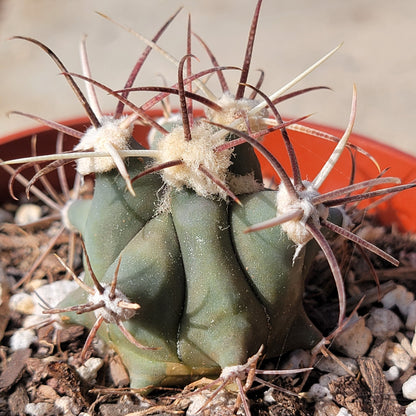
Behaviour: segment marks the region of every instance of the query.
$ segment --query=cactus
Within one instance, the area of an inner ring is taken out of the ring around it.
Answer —
[[[232,67],[219,67],[208,48],[214,67],[197,74],[192,74],[191,65],[190,28],[186,55],[178,61],[178,82],[172,87],[131,87],[139,68],[135,68],[124,89],[116,92],[92,79],[88,72],[83,75],[69,73],[53,52],[39,42],[26,38],[48,52],[61,69],[87,111],[92,127],[83,134],[53,123],[53,127],[80,138],[80,142],[67,157],[77,161],[77,171],[83,175],[95,173],[95,188],[92,200],[74,200],[65,211],[66,219],[80,234],[85,244],[84,280],[75,277],[81,287],[50,313],[62,312],[72,320],[92,328],[81,355],[85,357],[93,337],[97,334],[119,353],[130,374],[131,386],[139,388],[182,383],[203,375],[218,376],[226,369],[244,364],[263,347],[266,357],[275,357],[293,348],[312,348],[325,337],[308,319],[302,304],[305,276],[320,246],[327,258],[336,282],[340,301],[339,327],[345,322],[345,295],[340,271],[327,239],[336,232],[396,264],[395,259],[347,230],[348,219],[342,205],[362,199],[403,190],[413,185],[392,186],[375,191],[367,191],[371,186],[397,184],[398,179],[381,177],[324,194],[319,194],[319,188],[345,147],[354,122],[356,97],[355,90],[349,124],[327,164],[311,183],[303,179],[286,128],[299,120],[283,123],[275,105],[285,91],[334,52],[329,54],[271,97],[246,83],[261,1],[255,11],[240,79],[235,96],[230,91],[222,73]],[[116,97],[120,102],[113,116],[102,116],[97,105],[90,105],[74,81],[76,77],[84,79],[90,87],[90,102],[94,102],[93,86],[102,88]],[[272,130],[280,130],[291,161],[292,173],[285,172],[276,156],[270,154],[260,141],[263,136]],[[159,120],[152,120],[145,111],[171,94],[179,96],[181,111]],[[269,189],[263,185],[260,165],[255,150],[263,154],[275,170],[280,182],[278,189]],[[132,139],[133,123],[138,120],[150,126],[149,150]],[[223,95],[216,98],[199,79],[209,73],[218,73]],[[137,108],[127,97],[134,91],[151,90],[158,92],[154,99]],[[199,101],[207,107],[203,118],[194,115],[192,101]],[[149,44],[139,62],[143,62],[173,16]],[[243,97],[249,87],[259,99]],[[122,116],[124,104],[129,106],[134,114]],[[64,155],[51,155],[50,159],[64,160]],[[199,95],[191,89],[195,84],[203,92]],[[55,165],[44,168],[36,177],[49,170]],[[350,193],[362,189],[367,190],[360,195]]]

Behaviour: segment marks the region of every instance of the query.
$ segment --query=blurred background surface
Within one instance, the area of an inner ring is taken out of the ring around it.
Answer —
[[[355,131],[416,155],[416,135],[414,127],[416,115],[416,0],[393,2],[386,0],[293,0],[289,1],[263,0],[249,81],[254,84],[258,77],[258,69],[263,69],[266,75],[263,91],[272,93],[343,41],[341,49],[297,86],[302,87],[324,85],[331,87],[332,91],[316,91],[281,104],[278,108],[283,114],[297,116],[314,113],[309,120],[344,129],[348,121],[353,83],[358,87],[358,112]],[[179,59],[185,52],[187,14],[191,13],[193,30],[203,38],[214,52],[221,65],[242,65],[249,27],[255,6],[255,0],[35,0],[2,0],[0,6],[0,135],[7,134],[37,123],[16,115],[6,116],[9,110],[19,110],[55,120],[67,119],[82,114],[83,110],[52,60],[37,46],[21,40],[7,40],[14,35],[29,36],[44,42],[57,54],[70,71],[81,72],[78,48],[81,38],[87,34],[87,44],[93,77],[114,89],[121,88],[144,46],[138,38],[95,13],[99,11],[150,38],[180,6],[185,6],[158,43]],[[169,85],[176,81],[176,67],[153,50],[135,85],[161,85],[163,76]],[[194,71],[210,66],[206,55],[197,41],[193,39],[194,53],[201,61],[193,61]],[[100,101],[105,111],[113,111],[116,100],[100,92]],[[147,97],[136,92],[130,99],[139,104]],[[237,75],[229,73],[228,78],[235,85]]]

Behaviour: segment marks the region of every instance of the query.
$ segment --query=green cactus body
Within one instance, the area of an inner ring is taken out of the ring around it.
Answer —
[[[253,233],[243,233],[249,226],[271,218],[275,210],[276,192],[266,190],[253,194],[241,196],[242,207],[234,203],[231,213],[230,221],[235,251],[242,266],[248,275],[257,295],[261,300],[269,314],[272,330],[267,350],[271,356],[277,356],[293,348],[311,348],[322,336],[307,318],[302,305],[304,282],[308,269],[307,265],[317,252],[316,246],[311,241],[293,261],[296,247],[280,227],[270,228]]]
[[[248,227],[275,217],[278,191],[263,190],[260,165],[252,145],[244,142],[231,153],[224,176],[232,191],[239,195],[239,200],[231,201],[226,197],[199,190],[201,181],[194,190],[184,185],[174,187],[163,174],[146,174],[133,182],[134,195],[127,191],[125,180],[116,169],[103,173],[97,173],[93,201],[73,203],[69,208],[68,216],[83,237],[92,271],[100,284],[108,288],[117,274],[117,289],[131,302],[140,307],[135,313],[126,314],[113,304],[114,310],[108,315],[109,306],[103,307],[107,316],[94,311],[83,314],[68,314],[72,320],[94,329],[100,320],[98,334],[119,353],[129,371],[132,387],[147,389],[151,386],[183,383],[202,375],[219,375],[223,369],[243,364],[263,346],[268,357],[274,357],[294,348],[310,348],[323,337],[307,317],[302,303],[305,278],[312,260],[317,252],[317,246],[312,240],[300,250],[281,227],[277,226],[252,233],[244,233]],[[218,132],[217,128],[198,126],[191,131],[198,137],[184,143],[180,125],[168,122],[163,127],[172,128],[172,136],[155,133],[152,144],[156,152],[169,151],[177,138],[188,152],[195,145],[196,167],[187,166],[185,161],[176,164],[174,169],[183,169],[189,175],[201,175],[198,163],[204,164],[204,152],[208,152],[211,165],[219,142],[217,137],[211,148],[209,140]],[[127,174],[132,178],[147,170],[149,165],[139,158],[131,158],[126,161]],[[95,296],[80,290],[63,304],[90,304]],[[223,138],[224,145],[238,137],[231,132]],[[158,194],[163,189],[165,203],[161,209]],[[86,283],[91,286],[91,277],[86,266]]]
[[[94,196],[85,222],[83,236],[86,248],[88,252],[93,270],[99,276],[103,275],[129,241],[133,238],[153,215],[157,202],[157,194],[162,185],[160,177],[156,175],[151,175],[138,179],[134,184],[136,197],[126,191],[126,184],[115,168],[112,171],[96,175]],[[142,159],[132,159],[128,161],[130,173],[133,177],[144,169],[146,162]],[[78,217],[78,223],[85,212],[79,212],[83,207],[75,206],[69,210],[71,218]]]
[[[202,363],[209,366],[218,365],[222,368],[239,364],[255,353],[262,344],[266,344],[269,330],[265,311],[250,287],[237,261],[231,241],[227,204],[198,196],[190,190],[183,190],[172,194],[172,214],[180,244],[186,277],[187,291],[184,314],[180,328],[178,347],[180,358],[194,367]]]
[[[115,172],[97,175],[96,188],[90,209],[78,203],[69,209],[69,216],[82,225],[81,214],[88,215],[84,226],[79,226],[82,236],[96,250],[88,251],[89,257],[98,256],[91,267],[101,283],[110,285],[121,257],[117,286],[130,300],[139,303],[142,308],[124,324],[138,342],[155,350],[140,349],[130,343],[116,325],[109,323],[98,330],[101,337],[120,354],[130,374],[132,386],[138,388],[189,381],[194,376],[219,374],[222,368],[243,363],[264,344],[269,356],[276,356],[293,347],[310,347],[320,339],[320,333],[310,322],[303,310],[302,296],[306,271],[304,264],[317,253],[314,244],[308,244],[292,265],[295,247],[279,226],[256,233],[244,234],[246,227],[271,216],[275,209],[276,192],[267,190],[240,196],[242,205],[199,196],[190,189],[171,192],[171,211],[156,215],[155,193],[160,187],[159,175],[146,176],[133,183],[137,196],[133,197],[126,192],[124,183]],[[123,240],[102,241],[102,232],[106,220],[114,230],[123,225]],[[68,314],[72,320],[90,327],[94,324],[93,315]],[[61,306],[88,301],[86,293],[79,290]],[[144,168],[143,162],[131,160],[128,167],[132,175]],[[108,257],[96,270],[95,265],[107,249]],[[115,205],[120,220],[110,207]],[[99,209],[106,215],[97,218]],[[87,272],[86,283],[92,283]]]
[[[70,229],[74,229],[81,234],[85,234],[85,227],[89,212],[90,212],[92,201],[91,199],[77,199],[69,202],[66,211],[63,217],[66,224]]]

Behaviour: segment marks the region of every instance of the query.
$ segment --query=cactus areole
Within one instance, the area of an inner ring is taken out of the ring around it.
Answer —
[[[240,79],[234,95],[224,79],[224,72],[236,67],[220,67],[204,42],[213,66],[198,73],[192,72],[190,19],[188,26],[186,55],[180,60],[172,59],[178,67],[177,83],[170,87],[132,87],[132,83],[145,59],[174,15],[148,44],[123,90],[115,91],[91,78],[83,44],[84,75],[71,74],[51,50],[34,39],[18,37],[43,48],[58,65],[83,105],[92,125],[84,134],[52,122],[41,121],[81,140],[70,155],[52,155],[50,160],[70,157],[76,161],[78,175],[95,174],[95,187],[92,199],[72,201],[63,211],[63,222],[80,233],[84,246],[84,279],[73,276],[81,286],[55,309],[66,314],[72,322],[81,323],[91,329],[82,354],[84,358],[96,333],[118,352],[129,372],[132,387],[139,388],[184,383],[202,375],[217,376],[229,368],[239,368],[262,348],[266,357],[276,357],[294,348],[313,348],[324,337],[307,317],[302,304],[305,278],[319,247],[324,252],[335,279],[339,298],[339,326],[345,319],[345,296],[341,273],[323,228],[339,234],[382,256],[395,264],[395,259],[348,231],[348,219],[342,207],[347,203],[404,189],[407,185],[397,186],[397,178],[381,177],[322,194],[318,190],[345,147],[354,122],[357,95],[354,88],[350,119],[343,138],[331,138],[339,143],[315,180],[305,181],[291,143],[288,128],[298,128],[300,119],[284,122],[275,106],[278,102],[320,87],[283,94],[291,87],[330,56],[337,48],[269,97],[257,86],[246,84],[261,1],[257,2]],[[262,136],[273,130],[279,130],[290,160],[291,172],[287,172],[279,162],[280,155],[272,155],[262,143]],[[110,116],[101,114],[94,90],[97,86],[118,98],[117,110]],[[264,184],[257,154],[261,154],[274,170],[278,186],[271,190]],[[156,96],[139,107],[126,97],[136,91],[155,91]],[[133,126],[137,121],[150,127],[149,135],[138,144],[132,137]],[[218,97],[209,90],[204,77],[213,74],[218,76],[222,92]],[[159,119],[152,118],[147,111],[160,102],[164,102],[165,116]],[[172,112],[164,101],[168,95],[178,96],[180,112]],[[88,101],[76,84],[75,78],[83,78],[88,84]],[[373,185],[393,185],[362,195],[355,192]],[[196,114],[192,104],[197,101],[207,109]],[[125,114],[124,106],[129,106],[133,113]],[[35,176],[50,170],[53,163]]]

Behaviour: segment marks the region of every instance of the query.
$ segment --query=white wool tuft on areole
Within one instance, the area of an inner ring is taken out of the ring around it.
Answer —
[[[191,130],[192,139],[188,141],[185,137],[183,127],[179,126],[173,129],[169,134],[159,141],[158,148],[160,154],[155,161],[155,165],[161,164],[176,160],[182,160],[181,164],[164,169],[161,173],[165,183],[174,188],[179,189],[185,186],[191,188],[198,194],[205,197],[214,195],[218,195],[222,198],[226,199],[226,193],[200,170],[200,166],[202,166],[221,182],[225,183],[227,177],[228,169],[231,164],[231,156],[234,149],[228,149],[216,152],[215,148],[225,143],[225,138],[218,138],[214,135],[215,129],[207,123],[196,123]]]
[[[115,119],[109,116],[105,116],[100,120],[101,126],[97,128],[93,127],[89,128],[81,139],[80,143],[75,146],[73,150],[92,150],[98,152],[107,152],[123,150],[130,150],[129,142],[132,136],[134,126],[130,124],[126,127],[120,127],[126,117]],[[112,157],[98,157],[82,158],[77,160],[77,170],[80,174],[85,175],[92,173],[102,173],[114,169],[116,165]]]
[[[329,212],[328,208],[321,204],[314,206],[311,201],[315,197],[319,195],[319,192],[313,187],[311,183],[307,181],[302,181],[306,189],[298,192],[296,197],[292,196],[283,185],[280,185],[276,196],[277,214],[282,215],[287,213],[292,210],[302,209],[303,214],[301,219],[295,219],[282,223],[281,226],[288,236],[298,247],[297,253],[306,243],[310,241],[313,237],[304,225],[310,219],[312,219],[313,223],[320,228],[320,218],[327,219]]]

